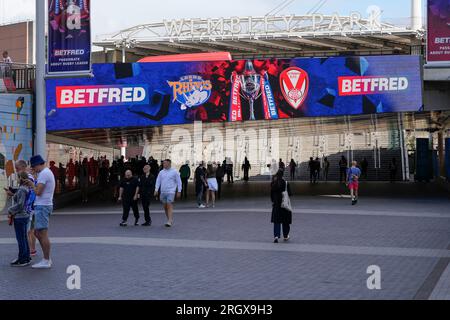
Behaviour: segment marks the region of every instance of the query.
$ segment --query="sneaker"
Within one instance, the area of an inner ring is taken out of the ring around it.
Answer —
[[[127,222],[126,221],[122,221],[120,224],[120,226],[125,227],[127,226]]]
[[[278,238],[275,238],[273,242],[276,243],[278,243]]]
[[[142,224],[140,225],[142,226],[151,226],[151,222],[146,222]]]
[[[32,265],[32,268],[37,269],[47,269],[51,268],[52,264],[52,262],[53,261],[49,260],[42,259],[39,263]]]
[[[285,238],[284,239],[285,243],[286,242],[290,240],[290,236],[289,236]]]
[[[17,258],[15,259],[9,263],[12,265],[18,263],[19,259]]]
[[[31,264],[31,260],[26,260],[28,261],[21,262],[18,260],[13,263],[11,263],[11,266],[14,267],[23,267],[27,266]]]
[[[35,250],[30,252],[30,256],[33,257],[37,255],[37,251]]]
[[[165,227],[169,227],[168,228],[172,227],[172,225],[173,223],[169,221],[165,224]]]
[[[202,204],[197,207],[199,208],[205,208],[207,207],[203,204]]]

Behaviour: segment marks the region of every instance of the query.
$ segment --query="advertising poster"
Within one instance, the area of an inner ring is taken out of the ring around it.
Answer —
[[[421,57],[406,56],[391,56],[308,58],[285,60],[276,59],[204,62],[141,63],[125,64],[93,64],[94,78],[78,78],[52,79],[47,81],[47,126],[49,131],[78,129],[134,127],[191,123],[195,121],[214,122],[230,122],[258,120],[272,120],[301,117],[317,117],[415,111],[422,109]]]
[[[90,18],[90,0],[48,0],[48,74],[63,73],[89,73],[91,70],[91,41]]]
[[[427,52],[427,61],[433,63],[450,63],[450,0],[428,0],[428,9]]]

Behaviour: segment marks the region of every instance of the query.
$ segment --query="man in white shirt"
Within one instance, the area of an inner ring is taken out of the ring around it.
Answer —
[[[160,191],[160,199],[163,204],[166,215],[168,220],[165,226],[170,228],[173,224],[173,203],[176,195],[178,200],[180,198],[182,189],[182,184],[181,179],[179,174],[176,170],[171,168],[171,160],[167,159],[163,163],[163,168],[158,175],[156,182],[155,189],[155,198]]]
[[[38,174],[36,186],[33,182],[30,182],[29,187],[34,189],[36,196],[34,204],[35,208],[35,233],[36,237],[39,241],[42,248],[44,257],[39,263],[33,265],[32,268],[43,269],[51,268],[52,262],[50,258],[50,241],[48,236],[49,218],[53,210],[53,198],[55,187],[55,182],[54,175],[47,166],[46,168],[45,160],[39,155],[37,155],[32,157],[30,161],[31,167],[36,174]]]

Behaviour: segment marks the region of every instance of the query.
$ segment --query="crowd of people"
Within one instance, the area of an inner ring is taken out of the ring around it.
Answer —
[[[50,242],[48,234],[49,220],[53,210],[53,199],[58,179],[62,184],[62,179],[67,173],[70,187],[77,183],[82,186],[96,183],[96,179],[105,187],[111,182],[117,195],[117,201],[122,204],[123,213],[120,225],[126,228],[130,210],[132,210],[135,220],[134,225],[139,225],[139,214],[138,201],[142,204],[145,222],[141,226],[151,226],[150,204],[153,199],[159,199],[163,206],[167,221],[164,225],[169,228],[173,226],[174,220],[173,208],[175,200],[187,196],[187,182],[192,174],[188,162],[178,171],[174,169],[170,159],[163,160],[160,165],[151,157],[147,160],[142,157],[126,162],[122,157],[110,165],[106,157],[102,157],[97,161],[84,159],[80,166],[70,161],[65,169],[61,164],[57,168],[52,160],[47,168],[46,161],[39,155],[30,158],[31,169],[25,160],[16,161],[15,166],[18,188],[4,188],[7,195],[12,198],[12,204],[8,209],[9,224],[14,225],[19,251],[18,257],[11,262],[11,266],[26,266],[31,264],[32,258],[37,254],[36,239],[40,242],[44,258],[32,268],[51,268],[52,262],[50,255]],[[286,167],[280,158],[276,173],[272,175],[270,196],[272,203],[271,221],[274,225],[274,242],[277,243],[283,231],[284,241],[289,241],[290,226],[292,222],[292,209],[289,198],[291,191],[290,185],[284,178]],[[194,182],[198,208],[215,207],[216,192],[220,198],[220,188],[225,174],[229,169],[230,162],[227,158],[223,163],[210,162],[206,164],[201,160],[194,172]],[[352,161],[351,167],[346,169],[345,179],[350,191],[353,206],[358,200],[359,179],[362,173],[356,161]],[[250,167],[247,157],[241,170],[248,171]],[[83,201],[87,201],[86,194],[82,192]],[[248,179],[248,172],[244,176]]]

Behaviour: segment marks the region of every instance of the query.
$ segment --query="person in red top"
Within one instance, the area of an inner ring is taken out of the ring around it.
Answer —
[[[76,170],[75,165],[73,162],[73,159],[70,159],[69,163],[67,163],[66,167],[67,173],[66,173],[68,177],[69,189],[72,189],[73,187],[74,178],[76,174]]]

